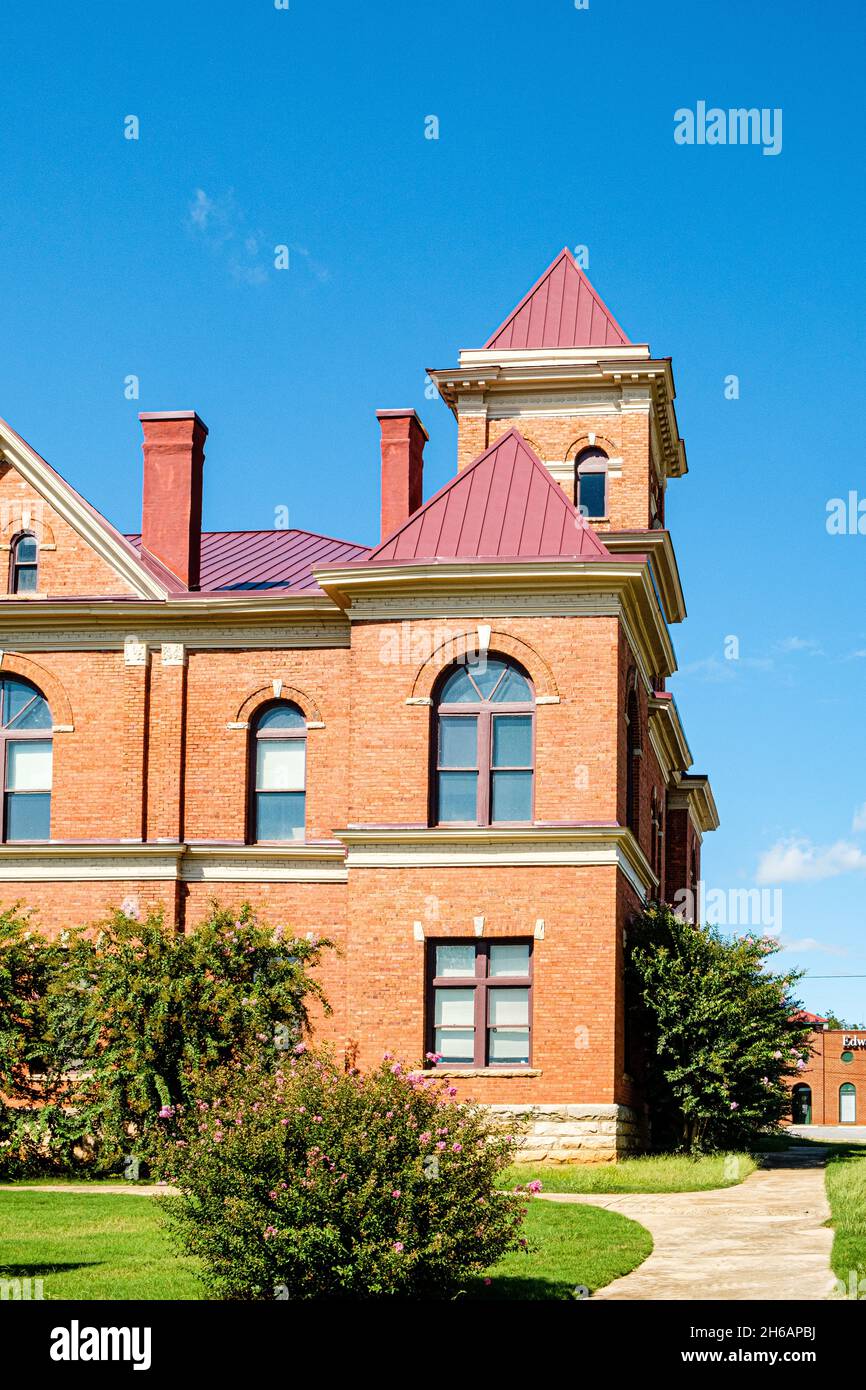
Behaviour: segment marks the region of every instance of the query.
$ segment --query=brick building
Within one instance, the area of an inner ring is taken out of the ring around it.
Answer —
[[[792,1087],[791,1121],[796,1124],[837,1125],[864,1123],[866,1100],[866,1029],[834,1029],[817,1027],[810,1039],[811,1054]]]
[[[424,427],[412,410],[381,410],[382,541],[374,549],[299,531],[201,533],[205,426],[194,412],[145,413],[142,533],[122,536],[8,426],[0,426],[0,540],[10,575],[0,622],[0,716],[5,774],[0,897],[33,906],[44,931],[94,919],[120,903],[137,913],[159,903],[177,929],[192,929],[212,899],[253,902],[268,920],[334,938],[339,948],[323,968],[333,1015],[321,1030],[365,1064],[390,1049],[412,1059],[435,1050],[463,1093],[500,1107],[532,1107],[534,1153],[607,1159],[638,1141],[642,1105],[628,1069],[622,978],[626,924],[640,902],[697,886],[702,835],[718,823],[707,777],[696,775],[676,704],[665,684],[676,666],[669,628],[686,616],[673,545],[664,523],[667,483],[686,474],[670,361],[629,340],[565,250],[481,349],[461,351],[457,366],[429,374],[457,420],[457,475],[423,504]]]

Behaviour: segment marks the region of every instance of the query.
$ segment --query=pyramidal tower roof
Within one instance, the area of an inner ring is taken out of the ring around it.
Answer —
[[[613,558],[518,431],[513,428],[445,485],[363,561],[372,564],[383,561],[532,559],[551,558],[609,559]]]
[[[484,345],[485,349],[540,349],[629,346],[630,341],[593,287],[568,248],[564,248],[535,284]]]

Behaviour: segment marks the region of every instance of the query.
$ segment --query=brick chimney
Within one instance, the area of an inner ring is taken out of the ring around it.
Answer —
[[[188,589],[199,589],[200,565],[204,443],[209,430],[194,411],[142,413],[144,469],[142,526],[142,548],[159,561]]]
[[[377,410],[381,433],[381,535],[383,540],[401,525],[421,506],[423,498],[423,448],[429,436],[414,409]]]

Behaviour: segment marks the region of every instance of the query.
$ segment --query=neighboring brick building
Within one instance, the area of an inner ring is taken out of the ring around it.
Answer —
[[[0,897],[33,906],[45,931],[93,919],[119,903],[138,913],[160,903],[179,930],[195,927],[213,896],[228,904],[250,899],[268,920],[334,938],[340,949],[322,969],[333,1013],[321,1032],[365,1065],[389,1049],[411,1059],[438,1050],[464,1093],[500,1107],[534,1107],[533,1151],[563,1158],[609,1158],[638,1141],[642,1106],[627,1065],[622,975],[627,921],[643,900],[697,887],[701,835],[718,823],[707,778],[690,774],[691,754],[666,680],[676,668],[668,627],[686,616],[673,547],[664,525],[666,483],[686,473],[670,362],[627,340],[567,251],[563,252],[488,343],[432,377],[457,419],[458,474],[422,506],[423,427],[412,410],[381,411],[383,543],[373,549],[298,531],[200,533],[205,427],[193,412],[145,413],[143,533],[122,537],[6,425],[0,426],[0,540],[10,562],[0,633],[5,792]]]
[[[796,1124],[835,1125],[840,1124],[864,1124],[866,1120],[866,1029],[831,1029],[825,1027],[814,1032],[810,1037],[811,1054],[792,1087],[792,1104],[791,1121]],[[809,1016],[804,1016],[804,1021],[813,1021]]]

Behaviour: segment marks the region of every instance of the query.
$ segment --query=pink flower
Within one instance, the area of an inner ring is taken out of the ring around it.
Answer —
[[[399,1199],[401,1196],[401,1191],[398,1189],[393,1189],[391,1195],[393,1199]]]
[[[774,1059],[779,1060],[784,1056],[780,1050],[776,1050],[773,1054]]]
[[[400,1075],[402,1071],[402,1067],[399,1062],[395,1062],[391,1068],[391,1072],[395,1075]]]
[[[164,1105],[159,1111],[159,1118],[164,1119],[168,1119],[173,1117],[175,1113],[174,1107],[170,1105]]]
[[[730,1108],[732,1111],[738,1109],[740,1105],[735,1100],[730,1103]]]
[[[492,1283],[492,1279],[489,1277],[485,1277],[483,1282],[485,1286],[490,1286]]]
[[[428,1144],[432,1140],[432,1135],[430,1131],[423,1131],[419,1136],[419,1142],[424,1145]]]
[[[452,1097],[457,1096],[457,1088],[453,1086],[447,1089],[447,1094]]]
[[[435,1146],[438,1151],[443,1151],[446,1147],[445,1141],[438,1141]]]
[[[264,1227],[264,1238],[267,1240],[273,1236],[277,1235],[277,1228],[272,1225]]]
[[[322,1123],[322,1115],[313,1115],[312,1119],[314,1123]]]
[[[306,1043],[301,1042],[296,1044],[293,1050],[295,1054],[300,1055],[307,1051]]]
[[[462,1150],[463,1145],[458,1142],[452,1143],[452,1152],[458,1153],[463,1151]]]
[[[393,1243],[393,1249],[395,1253],[402,1253],[404,1249],[404,1244],[398,1241]]]
[[[534,1194],[540,1193],[543,1189],[543,1183],[539,1180],[533,1180],[526,1184],[526,1190],[531,1193]]]

